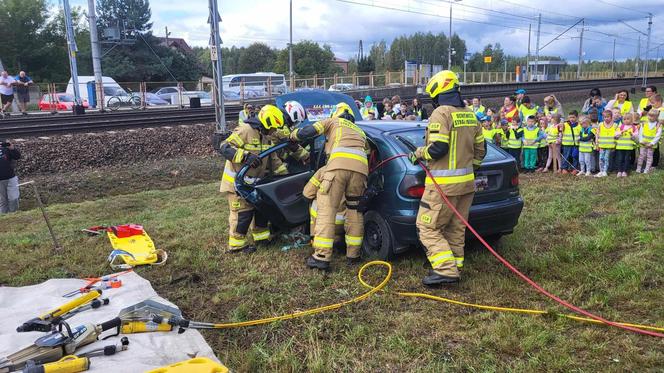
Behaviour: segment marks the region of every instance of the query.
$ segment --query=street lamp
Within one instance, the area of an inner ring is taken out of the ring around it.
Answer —
[[[448,41],[449,39],[448,46],[448,70],[451,70],[452,56],[452,4],[455,2],[459,2],[463,0],[452,0],[454,1],[449,1],[450,5],[449,10],[449,36]]]

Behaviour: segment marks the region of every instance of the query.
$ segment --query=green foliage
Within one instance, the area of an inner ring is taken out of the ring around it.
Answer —
[[[272,70],[277,52],[266,44],[262,43],[253,43],[247,47],[239,57],[239,72],[242,73],[265,72]]]
[[[313,41],[302,41],[293,45],[293,60],[295,73],[299,75],[331,74],[339,71],[333,62],[334,54],[329,45],[325,45],[321,46]],[[289,70],[289,54],[288,49],[284,49],[278,52],[276,62],[274,68],[274,72],[287,73]]]
[[[140,32],[145,32],[150,30],[152,26],[151,20],[151,12],[149,0],[99,0],[96,5],[98,20],[100,27],[118,26],[122,29],[133,30]]]

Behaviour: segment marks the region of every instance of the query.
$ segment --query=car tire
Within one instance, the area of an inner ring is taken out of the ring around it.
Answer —
[[[376,211],[368,211],[364,216],[364,237],[362,247],[363,254],[366,258],[371,259],[390,260],[394,258],[395,238],[386,220]]]

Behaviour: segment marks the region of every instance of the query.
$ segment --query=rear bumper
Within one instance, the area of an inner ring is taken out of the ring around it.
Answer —
[[[514,228],[518,223],[519,217],[523,208],[524,203],[522,198],[520,196],[500,201],[480,204],[472,206],[470,211],[469,222],[477,231],[480,235],[485,236],[500,234],[507,234],[512,233]],[[397,214],[389,216],[388,221],[397,242],[396,249],[396,253],[407,251],[410,246],[418,245],[419,241],[415,225],[416,221],[416,215],[401,215]],[[467,238],[470,238],[472,234],[467,230]]]

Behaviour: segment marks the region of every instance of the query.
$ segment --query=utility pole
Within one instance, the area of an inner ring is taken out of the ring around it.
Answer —
[[[218,11],[218,7],[217,0],[209,0],[209,10],[210,14],[209,18],[211,37],[211,58],[213,66],[213,70],[215,90],[215,102],[216,133],[223,133],[226,131],[225,112],[223,93],[223,86],[222,79],[223,75],[222,66],[222,57],[220,33],[219,28],[219,24],[221,21]]]
[[[579,55],[579,58],[577,70],[577,79],[581,79],[582,68],[583,60],[583,38],[585,26],[585,19],[582,19],[582,25],[580,33]]]
[[[655,66],[654,73],[656,74],[658,71],[659,53],[660,47],[658,45],[657,50],[655,62]]]
[[[538,23],[537,30],[536,43],[535,70],[535,79],[538,79],[539,71],[538,67],[539,59],[539,52],[541,24],[541,13],[539,13],[538,16]]]
[[[169,47],[168,41],[168,37],[169,37],[171,33],[168,31],[168,27],[166,25],[165,28],[165,43],[166,47]]]
[[[91,52],[95,82],[96,100],[96,106],[102,111],[104,111],[104,104],[103,83],[102,74],[100,46],[97,28],[97,21],[95,7],[95,0],[88,0],[88,17],[90,32],[91,48]]]
[[[635,60],[635,77],[638,77],[639,67],[639,63],[641,48],[641,35],[638,36],[637,48],[637,52]]]
[[[449,35],[448,42],[448,70],[451,70],[452,52],[452,2],[450,2],[449,11]]]
[[[531,29],[532,25],[530,24],[529,23],[528,42],[527,56],[526,67],[526,81],[531,81],[531,71],[529,65],[531,53]]]
[[[612,60],[611,66],[612,78],[614,75],[615,57],[616,45],[616,40],[614,37],[613,43],[613,47]]]
[[[652,20],[653,16],[652,13],[649,13],[648,24],[647,39],[646,43],[645,60],[643,72],[643,80],[642,87],[646,88],[648,75],[649,65],[649,53],[651,38],[652,24]]]
[[[289,16],[290,18],[290,26],[289,51],[289,81],[290,89],[294,91],[293,80],[294,75],[293,66],[293,53],[292,49],[293,45],[293,25],[292,21],[293,17],[293,7],[292,0],[290,0]]]
[[[66,36],[69,60],[71,77],[74,90],[75,105],[81,105],[80,90],[78,79],[77,63],[76,58],[77,49],[71,15],[71,11],[69,3],[69,0],[63,0],[64,16],[65,20]]]

